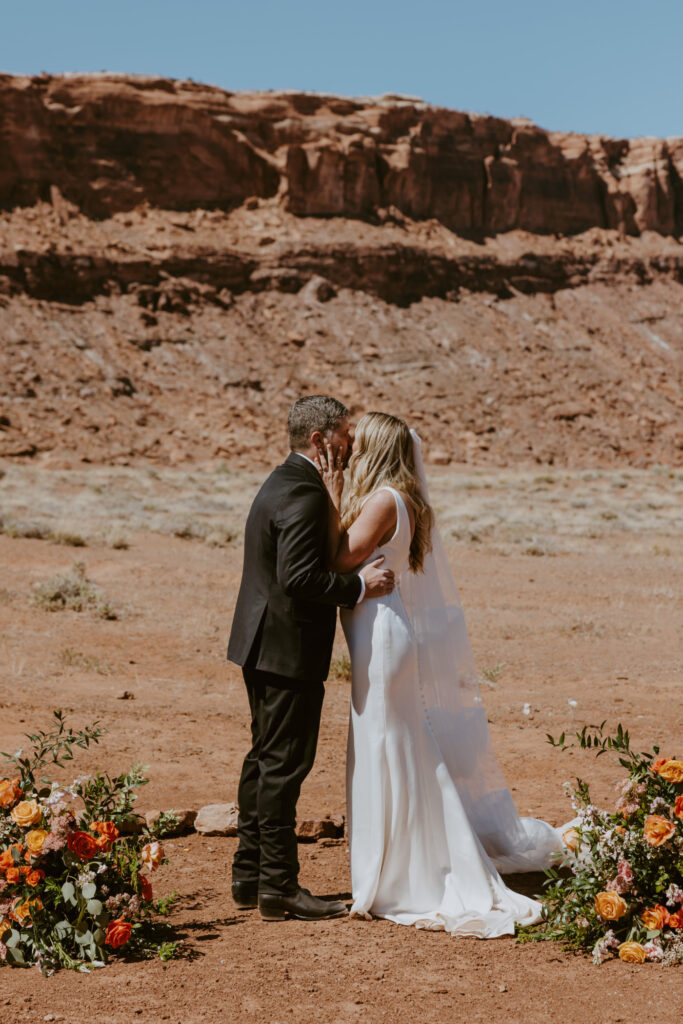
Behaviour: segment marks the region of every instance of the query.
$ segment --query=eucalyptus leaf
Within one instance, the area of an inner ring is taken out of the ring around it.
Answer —
[[[102,913],[103,907],[102,903],[96,899],[89,899],[86,905],[86,911],[94,917],[98,917]]]
[[[22,951],[18,949],[8,947],[6,954],[6,960],[10,963],[21,964],[25,963],[24,957]]]
[[[17,946],[20,940],[20,933],[15,929],[11,929],[9,938],[4,941],[4,944],[9,948],[13,948]]]
[[[88,928],[85,932],[76,934],[75,939],[78,944],[83,946],[88,945],[92,942],[93,938],[92,933]]]
[[[95,897],[97,891],[96,886],[93,882],[86,882],[82,887],[81,891],[83,896],[87,901]]]
[[[106,938],[106,933],[104,929],[98,927],[93,933],[93,937],[94,941],[98,947],[102,947],[104,945]]]
[[[72,883],[67,881],[62,885],[61,889],[63,897],[67,902],[72,902],[75,898],[75,888]]]
[[[70,922],[66,920],[62,920],[56,924],[54,929],[56,934],[57,938],[62,939],[66,938],[72,930],[72,926]]]

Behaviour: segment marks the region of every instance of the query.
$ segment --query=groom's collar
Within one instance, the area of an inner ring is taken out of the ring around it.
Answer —
[[[286,465],[302,470],[308,478],[314,479],[324,490],[325,486],[317,468],[311,459],[307,456],[292,450],[285,461]]]

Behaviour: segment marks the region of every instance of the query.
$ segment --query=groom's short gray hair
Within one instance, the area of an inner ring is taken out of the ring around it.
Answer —
[[[316,431],[326,434],[336,429],[344,418],[349,417],[349,410],[340,402],[332,397],[321,395],[314,395],[301,398],[294,402],[289,411],[287,422],[290,448],[294,450],[304,449],[308,447],[311,434]]]

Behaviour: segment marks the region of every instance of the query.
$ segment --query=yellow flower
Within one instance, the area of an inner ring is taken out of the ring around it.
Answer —
[[[36,800],[25,800],[17,804],[10,813],[10,815],[14,822],[21,827],[25,828],[38,823],[42,817],[42,812]]]
[[[683,782],[683,761],[671,759],[667,759],[664,763],[660,765],[655,769],[658,774],[667,781],[674,783],[679,783]]]
[[[25,834],[25,842],[28,849],[32,855],[37,856],[41,853],[44,843],[49,833],[43,829],[36,829]]]
[[[575,852],[580,841],[580,835],[576,828],[568,828],[562,835],[562,840],[565,845],[570,851]]]
[[[595,900],[595,909],[599,916],[606,920],[614,921],[619,919],[627,912],[627,904],[620,895],[614,892],[607,892],[603,891],[596,895]]]
[[[643,946],[636,942],[630,941],[621,944],[618,948],[618,952],[619,958],[628,963],[643,963],[647,957]]]
[[[644,822],[644,837],[649,845],[656,847],[660,846],[673,836],[676,831],[676,824],[668,819],[658,815],[649,815]]]

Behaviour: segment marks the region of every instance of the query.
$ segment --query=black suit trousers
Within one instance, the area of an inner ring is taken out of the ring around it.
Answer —
[[[239,844],[233,863],[233,881],[257,882],[261,893],[290,893],[297,889],[299,868],[295,830],[296,806],[302,782],[309,773],[315,758],[324,690],[324,683],[297,680],[245,666],[243,671],[251,712],[252,746],[244,761],[238,791],[239,818],[238,825]]]

